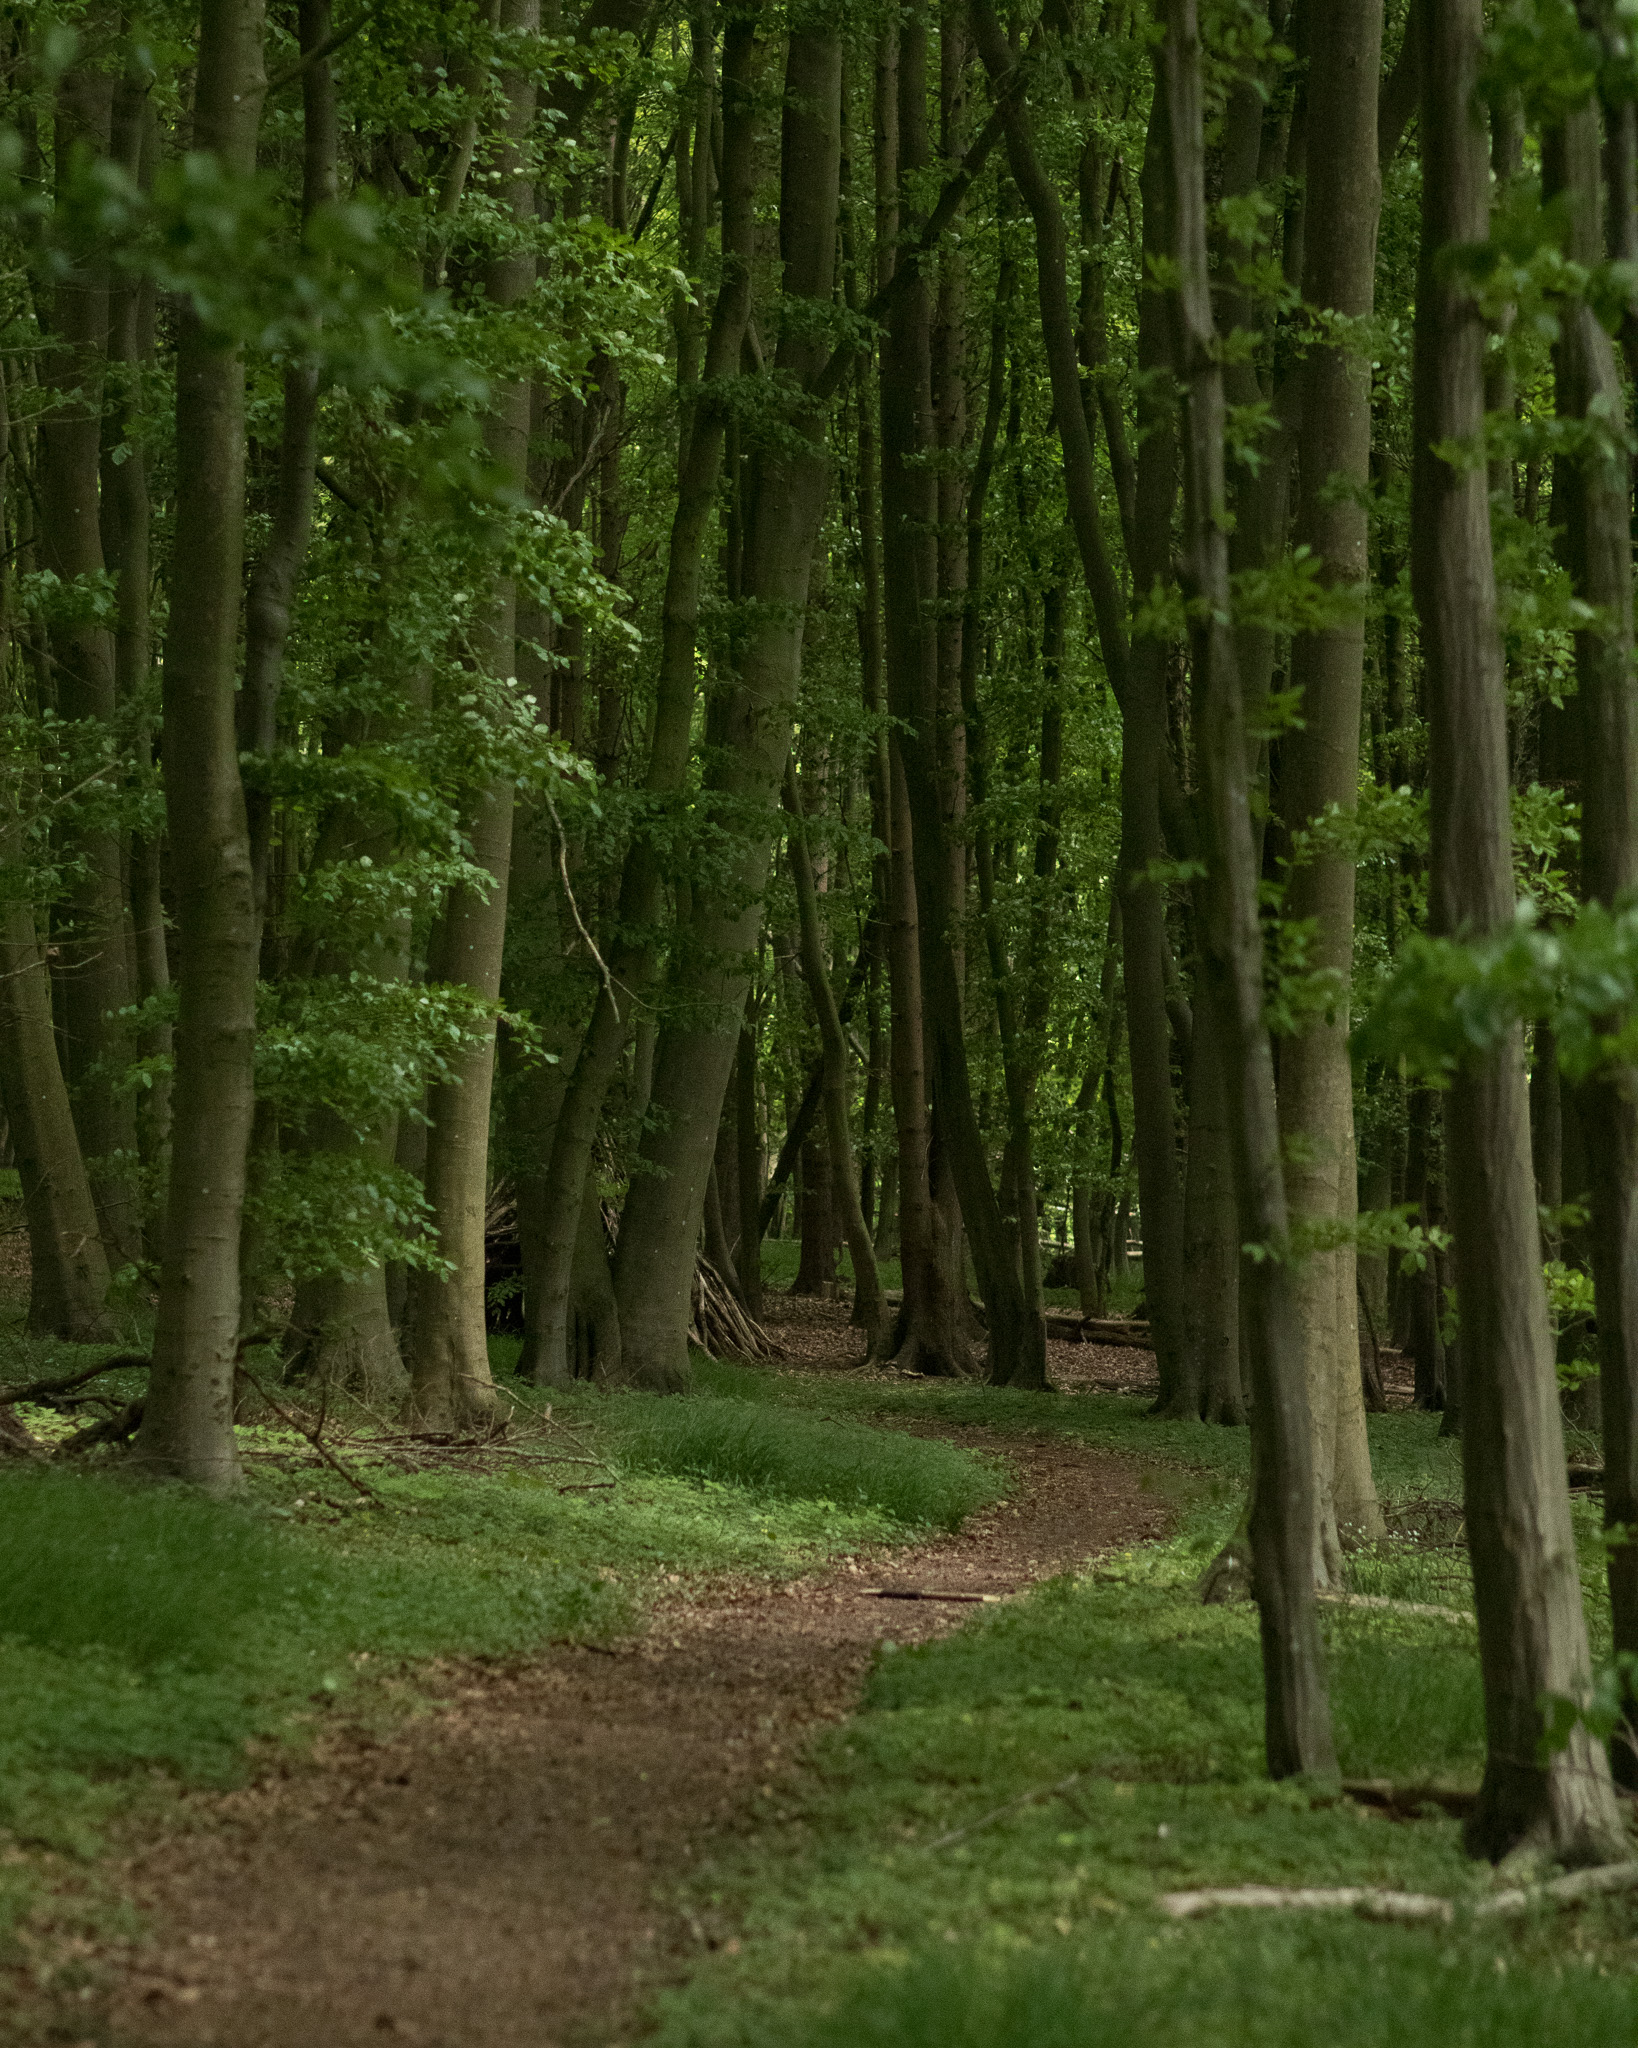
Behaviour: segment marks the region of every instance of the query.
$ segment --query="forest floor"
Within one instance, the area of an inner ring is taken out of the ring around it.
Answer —
[[[343,2048],[391,2039],[430,2048],[539,2048],[628,2038],[642,2000],[711,1949],[739,1944],[678,1888],[693,1867],[732,1839],[779,1827],[808,1734],[852,1711],[871,1663],[886,1646],[921,1644],[1035,1582],[1168,1532],[1174,1510],[1143,1459],[1074,1442],[905,1418],[898,1425],[1001,1455],[1013,1475],[1008,1498],[977,1511],[956,1534],[858,1557],[784,1581],[738,1574],[676,1583],[651,1604],[643,1633],[612,1645],[565,1646],[526,1660],[440,1660],[419,1673],[417,1713],[395,1728],[342,1727],[242,1788],[191,1795],[155,1839],[137,1841],[102,1873],[140,1917],[136,1936],[82,1935],[56,1947],[55,1965],[12,2010],[18,2037],[103,2044],[182,2043],[221,2048]],[[846,1371],[854,1387],[903,1377],[859,1371],[845,1303],[773,1300],[769,1320],[791,1364],[806,1375]],[[1053,1345],[1060,1382],[1146,1392],[1153,1361],[1144,1351]]]
[[[1485,2048],[1629,2048],[1638,2035],[1638,1912],[1621,1898],[1505,1923],[1468,1916],[1497,1879],[1462,1856],[1458,1812],[1476,1782],[1484,1739],[1453,1443],[1408,1408],[1370,1420],[1390,1539],[1352,1557],[1351,1587],[1386,1603],[1324,1613],[1342,1789],[1270,1782],[1264,1776],[1255,1610],[1201,1606],[1195,1582],[1241,1511],[1248,1433],[1147,1418],[1153,1363],[1142,1351],[1053,1346],[1054,1396],[860,1369],[842,1305],[773,1298],[770,1317],[786,1357],[773,1369],[702,1363],[688,1398],[579,1394],[554,1404],[577,1461],[606,1460],[608,1476],[565,1480],[556,1464],[461,1475],[365,1465],[393,1512],[346,1511],[342,1487],[262,1440],[242,1536],[300,1560],[336,1613],[285,1605],[292,1641],[262,1680],[261,1718],[233,1719],[204,1656],[186,1684],[124,1645],[109,1723],[79,1675],[122,1637],[123,1613],[88,1609],[72,1656],[60,1616],[8,1623],[9,1578],[0,1578],[0,1825],[7,1824],[6,1742],[34,1774],[0,1838],[0,1910],[15,1867],[50,1880],[18,1904],[0,1961],[0,2041],[80,2048],[345,2048],[393,2039],[427,2048],[1090,2048]],[[1360,1885],[1439,1893],[1457,1904],[1453,1925],[1403,1927],[1314,1912],[1167,1919],[1162,1895],[1199,1884]],[[148,1757],[164,1797],[120,1805],[73,1851],[99,1773],[139,1772]],[[231,1736],[237,1781],[212,1791],[166,1716]],[[1588,1611],[1604,1632],[1596,1514],[1577,1508]],[[103,1487],[104,1509],[152,1516],[151,1495]],[[81,1774],[65,1793],[53,1774],[83,1727]],[[32,1674],[49,1699],[30,1751],[28,1692]],[[78,1586],[89,1551],[48,1583]],[[55,1524],[53,1566],[78,1524]]]

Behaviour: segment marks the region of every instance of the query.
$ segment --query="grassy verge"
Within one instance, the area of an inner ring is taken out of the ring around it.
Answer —
[[[1430,1802],[1412,1822],[1261,1775],[1261,1677],[1253,1610],[1201,1607],[1193,1583],[1238,1513],[1246,1435],[1143,1421],[1140,1403],[1076,1395],[1033,1404],[1034,1426],[1193,1465],[1198,1477],[1178,1536],[1051,1585],[935,1644],[880,1655],[859,1716],[816,1740],[804,1784],[769,1811],[777,1826],[703,1875],[690,1902],[717,1945],[689,1984],[657,2007],[659,2048],[1098,2048],[1191,2041],[1201,2048],[1423,2048],[1530,2048],[1545,2040],[1626,2047],[1638,2034],[1638,1916],[1622,1902],[1532,1921],[1399,1929],[1318,1915],[1246,1915],[1178,1925],[1156,1910],[1161,1892],[1206,1884],[1373,1884],[1474,1899],[1492,1879],[1461,1854],[1458,1824]],[[1338,1749],[1346,1775],[1460,1789],[1476,1784],[1483,1753],[1482,1702],[1472,1629],[1412,1614],[1328,1609],[1325,1622]],[[1395,1536],[1354,1562],[1356,1588],[1466,1612],[1471,1588],[1455,1535],[1456,1461],[1428,1417],[1373,1417],[1373,1446]],[[720,1395],[1024,1428],[1023,1396],[723,1372],[708,1373]],[[1599,1626],[1603,1600],[1591,1519],[1580,1530],[1590,1613]]]
[[[251,1459],[244,1498],[222,1505],[175,1487],[131,1486],[111,1462],[99,1470],[0,1468],[0,1933],[39,1896],[38,1850],[82,1859],[95,1853],[111,1820],[186,1786],[231,1784],[271,1745],[300,1743],[337,1711],[369,1718],[414,1707],[417,1670],[432,1659],[525,1656],[554,1641],[603,1641],[640,1626],[647,1588],[658,1575],[791,1574],[828,1559],[952,1525],[1003,1488],[998,1468],[945,1445],[780,1406],[705,1395],[689,1400],[582,1395],[559,1407],[581,1426],[560,1447],[595,1463],[402,1472],[363,1451],[355,1460],[386,1506],[367,1506],[284,1429],[242,1431]],[[96,1351],[13,1340],[4,1377],[14,1384],[94,1363]],[[74,1423],[43,1409],[19,1410],[40,1434],[64,1434]],[[138,1374],[105,1381],[123,1399],[141,1388]]]

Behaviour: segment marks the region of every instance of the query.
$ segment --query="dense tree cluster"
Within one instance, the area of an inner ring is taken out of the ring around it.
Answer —
[[[1638,360],[1638,66],[1624,9],[1592,0],[1070,0],[402,1],[28,2],[0,30],[6,243],[0,355],[0,1100],[27,1207],[34,1329],[89,1342],[153,1306],[152,1380],[132,1456],[155,1473],[233,1484],[235,1368],[247,1353],[440,1431],[483,1428],[497,1407],[486,1329],[516,1314],[530,1378],[677,1388],[703,1314],[754,1338],[769,1230],[801,1236],[800,1287],[830,1287],[846,1248],[863,1345],[907,1369],[1045,1389],[1047,1287],[1107,1313],[1137,1236],[1164,1417],[1253,1427],[1249,1549],[1264,1638],[1271,1769],[1332,1764],[1314,1594],[1341,1584],[1344,1547],[1382,1534],[1365,1428],[1390,1337],[1463,1447],[1492,1751],[1473,1842],[1594,1854],[1616,1831],[1608,1768],[1585,1725],[1540,1753],[1543,1697],[1580,1698],[1589,1664],[1565,1490],[1560,1400],[1604,1426],[1609,1523],[1638,1523],[1638,1110],[1628,1018],[1638,966],[1631,401]],[[1610,1546],[1617,1649],[1638,1652],[1638,1548]],[[518,1270],[498,1280],[485,1246],[512,1231]]]

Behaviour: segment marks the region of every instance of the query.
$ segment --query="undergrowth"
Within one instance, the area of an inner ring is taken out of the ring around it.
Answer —
[[[1270,1784],[1262,1773],[1260,1668],[1254,1610],[1200,1605],[1192,1587],[1217,1509],[1204,1502],[1174,1541],[1111,1559],[1086,1576],[1057,1580],[935,1643],[880,1654],[859,1716],[816,1741],[804,1785],[781,1801],[783,1828],[714,1863],[689,1898],[721,1943],[687,1987],[660,2000],[659,2048],[1060,2048],[1191,2042],[1198,2048],[1530,2047],[1550,2039],[1626,2046],[1638,2033],[1632,1907],[1598,1906],[1568,1920],[1401,1929],[1315,1915],[1245,1914],[1179,1925],[1155,1911],[1159,1893],[1209,1884],[1371,1884],[1475,1899],[1491,1879],[1461,1853],[1458,1824],[1433,1803],[1400,1822],[1320,1786]],[[1472,1633],[1433,1618],[1374,1610],[1328,1610],[1324,1621],[1340,1763],[1346,1776],[1461,1789],[1476,1784],[1483,1753],[1482,1705]]]
[[[1002,1489],[997,1469],[942,1442],[731,1400],[585,1396],[566,1405],[585,1427],[568,1444],[579,1464],[406,1472],[352,1450],[347,1453],[384,1505],[369,1506],[331,1471],[315,1469],[300,1437],[281,1427],[242,1431],[250,1459],[243,1497],[223,1504],[174,1486],[132,1485],[109,1459],[102,1468],[0,1471],[0,1826],[17,1843],[83,1857],[98,1849],[110,1818],[177,1785],[230,1784],[268,1743],[298,1742],[328,1715],[398,1713],[413,1699],[416,1668],[432,1658],[524,1656],[553,1641],[604,1641],[637,1627],[650,1581],[725,1572],[785,1575],[836,1555],[902,1541],[913,1529],[951,1526]],[[10,1383],[72,1372],[98,1355],[84,1348],[17,1340],[11,1346]],[[34,1894],[28,1871],[10,1865],[0,1887],[0,1931]],[[73,1426],[51,1410],[18,1411],[47,1436]],[[123,1372],[102,1383],[123,1398],[140,1389],[139,1376]]]

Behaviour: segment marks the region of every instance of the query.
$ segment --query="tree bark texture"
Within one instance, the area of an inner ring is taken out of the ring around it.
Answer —
[[[1331,1002],[1279,1048],[1279,1110],[1292,1224],[1350,1230],[1358,1212],[1349,1031],[1356,860],[1334,835],[1357,808],[1369,554],[1370,360],[1345,331],[1341,338],[1313,337],[1303,368],[1295,542],[1310,549],[1344,617],[1292,641],[1290,681],[1302,690],[1301,725],[1281,738],[1280,811],[1292,853],[1283,914],[1311,926],[1308,966],[1335,979]],[[1310,130],[1326,140],[1308,162],[1303,299],[1314,311],[1362,321],[1372,313],[1380,191],[1377,148],[1377,98],[1382,36],[1382,0],[1338,0],[1309,17],[1307,95]],[[1355,1252],[1351,1241],[1303,1256],[1293,1274],[1303,1326],[1315,1466],[1318,1584],[1340,1586],[1342,1541],[1372,1542],[1386,1533],[1371,1474],[1361,1390]]]
[[[709,1170],[754,963],[802,660],[810,575],[831,478],[822,422],[811,401],[799,396],[778,440],[756,450],[750,466],[743,582],[749,613],[735,677],[713,711],[708,734],[715,750],[706,790],[733,819],[740,838],[727,895],[699,886],[668,977],[668,1017],[657,1049],[653,1100],[656,1113],[641,1147],[647,1171],[633,1181],[623,1220],[614,1273],[627,1381],[670,1388],[684,1383],[693,1270]],[[804,329],[799,303],[828,304],[834,287],[839,196],[841,47],[831,36],[793,32],[788,42],[781,158],[780,238],[786,318],[774,367],[801,394],[826,360],[822,345]]]
[[[144,1469],[224,1491],[238,1483],[231,1396],[240,1317],[239,1245],[252,1117],[257,949],[249,838],[235,727],[235,671],[240,611],[245,483],[244,363],[184,306],[178,335],[175,505],[170,587],[189,596],[172,611],[165,657],[163,699],[167,829],[176,902],[179,1009],[176,1029],[171,1168],[150,1387],[133,1454]],[[252,175],[263,92],[263,0],[201,0],[193,145],[214,155],[229,176]]]
[[[1567,1860],[1598,1860],[1624,1852],[1606,1757],[1584,1728],[1546,1762],[1539,1755],[1544,1696],[1582,1697],[1589,1682],[1588,1647],[1569,1506],[1529,1151],[1528,1097],[1520,1030],[1461,1066],[1446,1102],[1446,1170],[1461,1318],[1463,1495],[1474,1578],[1486,1712],[1487,1761],[1478,1804],[1464,1831],[1471,1852],[1496,1859],[1526,1844]],[[1431,919],[1437,933],[1476,939],[1507,927],[1513,913],[1505,690],[1484,466],[1449,451],[1479,446],[1483,415],[1484,321],[1456,254],[1488,236],[1490,163],[1477,82],[1485,21],[1480,0],[1449,0],[1419,10],[1423,202],[1414,353],[1413,588],[1424,646],[1430,727]]]
[[[1633,565],[1629,517],[1629,464],[1618,434],[1628,415],[1615,349],[1591,306],[1576,299],[1561,306],[1554,360],[1559,417],[1586,421],[1589,437],[1578,462],[1559,458],[1554,487],[1566,495],[1566,553],[1577,594],[1595,613],[1576,635],[1577,709],[1581,726],[1581,879],[1588,900],[1610,908],[1638,884],[1638,684],[1634,675]],[[1638,1072],[1629,1066],[1599,1070],[1580,1084],[1576,1098],[1590,1183],[1589,1241],[1596,1297],[1604,1450],[1606,1528],[1638,1529]],[[1575,263],[1594,266],[1604,253],[1599,230],[1600,164],[1599,108],[1593,102],[1567,115],[1560,129],[1544,140],[1544,187],[1567,206],[1566,254]],[[1614,1649],[1638,1652],[1638,1544],[1629,1537],[1607,1553]],[[1623,1740],[1610,1751],[1616,1774],[1628,1787],[1638,1782],[1638,1760]],[[1638,1707],[1629,1686],[1626,1713]]]
[[[1265,1746],[1270,1775],[1334,1774],[1336,1767],[1315,1598],[1313,1476],[1300,1319],[1293,1285],[1269,1037],[1263,1013],[1263,964],[1243,709],[1231,626],[1224,457],[1225,421],[1222,367],[1212,313],[1207,249],[1201,52],[1195,0],[1168,0],[1161,59],[1168,105],[1178,273],[1176,360],[1184,391],[1183,451],[1185,584],[1197,605],[1192,633],[1196,745],[1207,878],[1202,947],[1226,1028],[1227,1086],[1242,1240],[1266,1248],[1242,1276],[1251,1368],[1253,1468],[1250,1530],[1265,1679]]]

